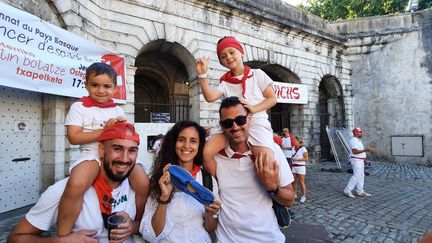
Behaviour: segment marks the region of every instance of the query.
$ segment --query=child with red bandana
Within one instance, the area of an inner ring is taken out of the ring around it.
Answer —
[[[216,87],[210,87],[208,81],[207,74],[209,58],[202,58],[197,61],[197,72],[200,84],[204,97],[208,102],[212,102],[222,97],[226,97],[235,96],[239,97],[242,103],[249,111],[252,116],[249,134],[249,142],[251,146],[252,153],[256,156],[261,155],[266,157],[268,161],[274,161],[274,154],[272,150],[273,138],[273,134],[266,110],[272,107],[276,104],[276,97],[272,85],[272,81],[269,76],[259,69],[252,69],[243,63],[244,50],[242,44],[233,37],[231,36],[220,39],[217,45],[217,55],[221,64],[230,70],[220,78],[220,84]],[[214,176],[217,168],[212,156],[223,149],[227,143],[226,137],[220,132],[212,136],[208,141],[204,149],[204,167]],[[245,120],[240,117],[232,122],[225,123],[221,120],[220,125],[228,129],[232,127],[235,123],[239,127],[244,124]]]
[[[67,136],[71,144],[80,145],[81,157],[70,165],[70,176],[59,204],[59,212],[57,224],[57,231],[59,236],[64,236],[70,234],[73,226],[80,212],[83,202],[84,194],[96,179],[99,174],[101,162],[98,153],[99,144],[98,139],[103,130],[119,122],[126,121],[124,111],[114,103],[112,99],[117,87],[116,79],[117,75],[114,69],[110,66],[104,63],[94,63],[86,69],[86,78],[85,87],[88,91],[89,95],[72,104],[66,118],[65,123],[67,130]],[[142,166],[135,166],[128,178],[132,187],[136,193],[137,216],[136,220],[140,222],[144,210],[144,206],[147,196],[145,194],[147,186],[142,178],[147,177]]]

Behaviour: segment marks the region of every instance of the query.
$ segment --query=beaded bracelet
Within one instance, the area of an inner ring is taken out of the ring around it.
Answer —
[[[159,196],[156,200],[158,204],[165,204],[163,205],[170,203],[171,201],[171,197],[169,197],[166,201],[162,201]]]

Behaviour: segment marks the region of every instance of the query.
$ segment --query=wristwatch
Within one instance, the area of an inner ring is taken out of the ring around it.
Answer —
[[[277,195],[279,191],[280,187],[278,186],[277,185],[276,189],[269,191],[267,191],[271,197],[273,197]]]

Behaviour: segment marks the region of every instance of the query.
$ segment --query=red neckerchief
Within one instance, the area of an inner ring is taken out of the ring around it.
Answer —
[[[111,193],[112,193],[113,189],[112,187],[108,185],[102,175],[103,174],[99,174],[99,175],[96,179],[93,184],[93,186],[97,194],[98,199],[100,208],[102,215],[110,215],[112,211],[112,205],[114,201],[114,200]]]
[[[226,149],[223,149],[218,152],[218,153],[223,156],[227,158],[231,158],[238,159],[245,157],[247,157],[248,155],[237,153],[235,153],[231,156],[233,157],[229,157],[225,150]],[[250,157],[254,162],[255,158],[252,154],[249,154],[249,158]]]
[[[194,166],[192,170],[190,171],[188,170],[189,173],[194,177],[195,177],[197,173],[201,170],[201,167],[197,165],[194,164]]]
[[[246,79],[251,78],[253,75],[253,73],[249,76],[251,69],[249,66],[245,65],[244,68],[245,66],[244,74],[241,80],[237,79],[232,76],[232,72],[230,71],[224,74],[220,79],[221,82],[225,81],[226,82],[233,84],[241,84],[242,86],[242,96],[244,97],[245,92],[246,88]]]
[[[89,96],[85,96],[78,100],[84,103],[82,104],[86,107],[93,107],[95,106],[101,108],[110,108],[115,107],[117,106],[112,99],[109,101],[105,103],[100,103],[96,101]]]

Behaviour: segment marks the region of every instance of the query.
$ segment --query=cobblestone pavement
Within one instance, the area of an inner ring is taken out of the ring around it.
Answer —
[[[411,165],[382,162],[373,164],[367,171],[371,174],[365,177],[365,191],[374,195],[370,197],[364,197],[348,198],[343,194],[343,190],[352,174],[346,173],[324,172],[320,171],[324,164],[308,167],[306,178],[306,184],[308,188],[308,198],[306,203],[294,205],[295,218],[297,222],[323,225],[329,233],[334,242],[417,242],[425,232],[432,230],[432,168],[420,165]]]
[[[329,233],[334,242],[403,242],[412,243],[417,242],[425,232],[432,230],[432,167],[417,165],[398,164],[387,162],[375,162],[369,170],[370,175],[365,177],[365,190],[373,195],[373,197],[364,197],[348,198],[342,192],[351,175],[347,173],[321,172],[320,168],[333,166],[335,164],[323,163],[308,167],[306,178],[306,182],[308,189],[308,199],[304,204],[299,203],[292,208],[295,213],[295,221],[300,223],[317,224],[323,225]],[[29,208],[25,208],[0,215],[0,242],[5,242],[7,236],[11,229]]]

